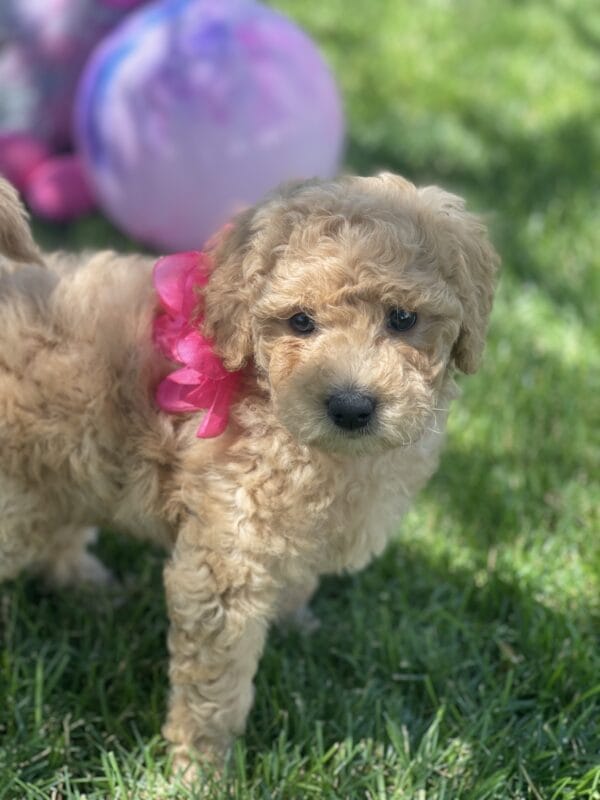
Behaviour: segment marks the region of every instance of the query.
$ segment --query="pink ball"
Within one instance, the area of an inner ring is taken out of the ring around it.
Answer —
[[[179,250],[198,248],[238,210],[256,201],[282,181],[316,176],[330,177],[337,171],[343,143],[343,117],[339,93],[331,74],[312,41],[286,18],[253,0],[161,0],[133,14],[98,47],[86,69],[77,100],[76,138],[91,182],[106,214],[129,234],[160,249]]]
[[[95,206],[95,201],[80,163],[80,159],[75,155],[66,154],[49,158],[31,172],[25,195],[27,201],[33,212],[43,217],[56,221],[66,221],[90,212]]]
[[[26,190],[31,173],[50,156],[50,151],[45,142],[30,134],[12,133],[0,133],[0,174],[6,178],[22,193]]]

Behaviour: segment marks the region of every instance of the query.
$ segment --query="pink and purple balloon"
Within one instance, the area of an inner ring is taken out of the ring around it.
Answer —
[[[95,51],[85,71],[76,104],[76,139],[91,183],[105,213],[130,235],[161,250],[184,250],[198,248],[237,211],[255,202],[282,181],[316,176],[329,177],[337,171],[343,143],[343,113],[337,85],[313,41],[287,18],[253,0],[161,0],[131,14]]]

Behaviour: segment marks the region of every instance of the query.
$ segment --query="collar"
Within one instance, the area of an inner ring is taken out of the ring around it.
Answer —
[[[212,261],[205,252],[191,251],[163,257],[156,262],[153,273],[153,280],[162,311],[154,320],[153,340],[158,350],[168,359],[178,364],[177,368],[163,379],[156,389],[156,402],[161,409],[170,413],[187,413],[202,410],[206,411],[196,435],[200,438],[212,438],[220,435],[227,427],[231,405],[241,377],[241,371],[231,372],[226,369],[220,357],[214,352],[213,342],[201,333],[202,311],[199,307],[199,289],[207,285],[212,269]]]

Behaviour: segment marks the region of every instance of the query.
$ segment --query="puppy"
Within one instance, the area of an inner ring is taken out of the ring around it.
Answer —
[[[313,181],[285,188],[241,215],[210,248],[212,269],[206,286],[194,289],[192,323],[206,338],[225,369],[240,375],[225,431],[213,438],[196,438],[201,412],[173,415],[158,409],[154,390],[174,367],[158,353],[151,332],[158,308],[150,258],[109,253],[43,256],[34,243],[14,191],[5,183],[0,186],[0,245],[6,257],[0,265],[0,579],[11,578],[24,568],[38,570],[61,585],[106,578],[106,570],[86,551],[92,525],[105,525],[162,543],[169,551],[164,577],[169,616],[170,698],[164,734],[173,748],[176,767],[185,770],[194,758],[221,761],[234,735],[241,733],[252,702],[254,676],[270,623],[304,608],[322,574],[360,569],[382,550],[414,497],[436,469],[456,370],[472,374],[480,363],[499,261],[479,220],[465,211],[463,200],[434,186],[419,189],[398,176],[383,174],[373,178],[349,177],[327,183]]]

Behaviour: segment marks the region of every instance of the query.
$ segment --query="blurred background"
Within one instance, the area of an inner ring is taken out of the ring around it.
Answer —
[[[269,5],[306,33],[326,61],[313,66],[328,86],[326,94],[300,106],[307,128],[300,140],[290,139],[288,153],[303,151],[324,158],[317,168],[370,174],[382,168],[398,172],[419,184],[436,183],[466,196],[470,208],[484,215],[504,264],[484,365],[478,375],[460,380],[463,393],[452,411],[447,447],[439,472],[404,524],[387,555],[359,576],[327,580],[315,603],[324,624],[311,640],[279,633],[269,648],[257,679],[257,705],[232,767],[235,797],[600,798],[600,323],[600,8],[595,0],[422,0],[419,4],[402,0],[278,0]],[[8,697],[19,697],[21,720],[37,718],[33,676],[48,674],[44,738],[0,712],[0,729],[13,734],[5,749],[7,797],[77,796],[100,797],[120,780],[126,790],[164,774],[164,756],[156,739],[164,700],[164,624],[161,601],[147,589],[130,589],[125,609],[106,608],[98,621],[69,602],[39,596],[29,584],[14,587],[7,605],[13,655],[3,668]],[[35,221],[36,233],[46,246],[138,248],[137,242],[96,211],[73,221]],[[135,547],[106,536],[100,547],[117,572],[127,576]],[[97,713],[98,688],[72,654],[84,648],[104,686],[102,714]],[[148,551],[141,581],[160,582],[160,557]],[[82,723],[65,745],[64,718],[71,710]],[[51,633],[58,612],[65,623],[61,633]],[[214,787],[213,797],[227,796],[225,787]]]

